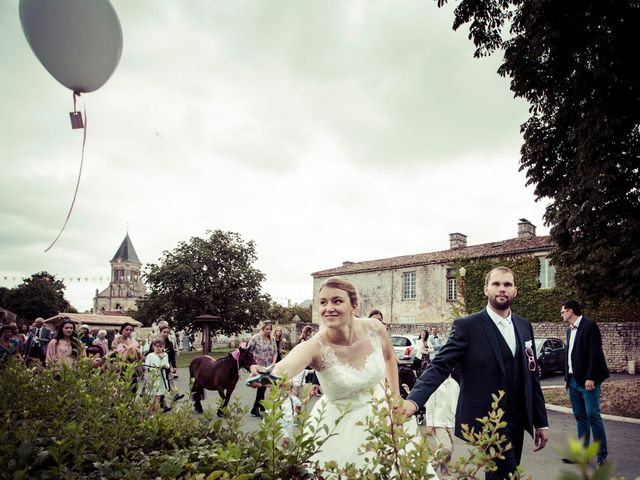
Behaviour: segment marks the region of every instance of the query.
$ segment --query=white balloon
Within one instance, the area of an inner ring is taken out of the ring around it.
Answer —
[[[54,78],[66,87],[76,92],[90,92],[98,89],[109,79],[117,66],[121,56],[123,39],[121,26],[115,10],[108,0],[20,0],[19,11],[22,28],[29,44],[38,59]]]

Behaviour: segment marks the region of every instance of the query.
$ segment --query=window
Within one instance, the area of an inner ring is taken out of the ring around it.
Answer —
[[[446,278],[447,282],[447,301],[453,301],[457,300],[457,291],[455,275],[455,270],[452,268],[447,268],[447,274]]]
[[[552,265],[550,260],[546,257],[539,257],[539,276],[538,281],[541,289],[548,289],[556,287],[555,278],[555,273],[556,271],[555,266]]]
[[[411,300],[416,299],[416,272],[407,272],[403,274],[403,294],[402,296],[403,300]]]

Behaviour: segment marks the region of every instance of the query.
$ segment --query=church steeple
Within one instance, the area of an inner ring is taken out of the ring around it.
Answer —
[[[94,310],[96,313],[115,312],[121,312],[137,309],[137,300],[145,296],[146,289],[141,279],[141,270],[142,264],[139,259],[127,231],[127,234],[110,262],[112,272],[111,281],[108,287],[94,297]]]
[[[130,238],[128,232],[127,233],[120,246],[111,261],[111,263],[116,262],[120,259],[120,262],[130,262],[134,263],[141,264],[139,259],[133,246]]]

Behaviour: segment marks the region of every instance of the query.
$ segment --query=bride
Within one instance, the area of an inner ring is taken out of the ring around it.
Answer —
[[[397,363],[390,338],[383,324],[375,319],[356,318],[355,313],[358,305],[355,287],[348,281],[339,277],[332,277],[323,282],[319,290],[319,312],[325,327],[308,341],[300,343],[282,360],[276,364],[272,371],[274,375],[291,378],[308,365],[316,370],[324,395],[316,402],[311,413],[311,426],[320,420],[319,431],[324,424],[333,429],[336,419],[347,410],[334,431],[336,435],[325,441],[320,450],[311,460],[317,461],[322,465],[328,461],[335,461],[340,468],[351,462],[358,467],[364,466],[366,458],[372,459],[374,452],[359,453],[358,449],[367,439],[366,427],[356,424],[373,415],[371,403],[371,388],[376,398],[384,398],[384,383],[385,379],[396,401],[400,398]],[[405,427],[411,430],[413,439],[420,437],[415,422],[406,422]],[[259,366],[252,366],[252,373],[257,375]],[[429,465],[429,473],[436,475]]]

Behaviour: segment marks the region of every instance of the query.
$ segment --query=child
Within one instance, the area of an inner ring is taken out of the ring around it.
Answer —
[[[295,424],[295,417],[302,409],[302,403],[296,394],[296,388],[292,384],[287,394],[285,392],[285,397],[283,402],[280,407],[280,410],[282,414],[278,421],[282,428],[282,432],[283,436],[281,440],[281,447],[286,448],[289,440],[293,435]]]
[[[148,392],[154,395],[154,402],[155,408],[160,407],[163,396],[169,392],[168,374],[171,368],[169,363],[168,356],[164,352],[164,338],[155,338],[152,343],[152,347],[153,351],[148,354],[145,361],[145,367],[148,372],[149,378],[145,385]],[[172,409],[166,405],[163,409],[165,413]]]
[[[441,466],[442,479],[446,479],[450,478],[447,464],[451,461],[454,443],[455,416],[460,387],[456,380],[450,375],[431,396],[426,404],[425,420],[426,428],[422,427],[422,434],[428,438],[431,445],[435,448],[442,448],[446,458],[446,463]]]

